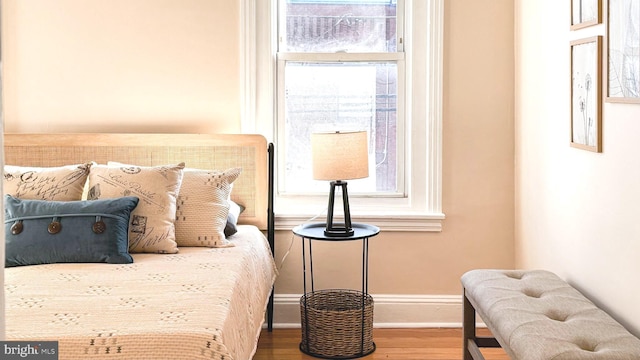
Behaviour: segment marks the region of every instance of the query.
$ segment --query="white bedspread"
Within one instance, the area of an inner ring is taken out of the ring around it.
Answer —
[[[5,268],[6,328],[7,340],[59,340],[59,359],[76,359],[195,360],[199,359],[250,360],[255,351],[269,294],[276,276],[276,270],[266,239],[258,229],[252,226],[239,226],[239,232],[231,238],[236,247],[222,248],[180,248],[180,253],[171,255],[149,254],[134,254],[134,264],[59,264]]]

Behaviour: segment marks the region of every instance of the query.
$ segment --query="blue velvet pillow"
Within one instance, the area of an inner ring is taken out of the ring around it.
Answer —
[[[135,197],[125,197],[109,199],[84,201],[67,201],[25,200],[6,195],[4,199],[5,203],[5,267],[54,263],[78,263],[99,262],[123,264],[132,263],[133,259],[128,251],[128,226],[131,212],[137,206],[139,199]]]

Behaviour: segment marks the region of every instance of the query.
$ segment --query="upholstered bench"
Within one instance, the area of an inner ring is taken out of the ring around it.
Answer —
[[[464,340],[464,360],[473,360],[485,359],[479,349],[485,347],[502,347],[512,360],[640,360],[640,339],[634,336],[605,312],[597,307],[577,290],[551,272],[539,270],[529,271],[473,270],[464,274],[461,278],[464,294],[463,326]],[[476,335],[476,312],[491,331],[493,337],[480,337]]]

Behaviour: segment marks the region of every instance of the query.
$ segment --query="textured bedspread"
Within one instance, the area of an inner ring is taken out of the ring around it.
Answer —
[[[264,317],[264,313],[276,271],[266,240],[260,231],[252,226],[239,226],[239,232],[232,237],[235,247],[223,248],[180,248],[180,253],[171,255],[149,254],[134,254],[134,264],[60,264],[18,267],[5,269],[6,327],[8,340],[59,340],[60,359],[86,359],[195,360],[200,359],[249,360],[253,356]]]

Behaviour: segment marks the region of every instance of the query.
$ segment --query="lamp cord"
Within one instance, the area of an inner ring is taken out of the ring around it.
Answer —
[[[295,236],[292,232],[290,240],[290,243],[286,252],[281,259],[280,262],[279,266],[277,266],[278,270],[281,270],[283,267],[286,259],[290,253],[291,250],[295,239]],[[321,211],[314,216],[304,221],[303,224],[306,224],[314,220],[325,213],[326,207],[324,207]]]

